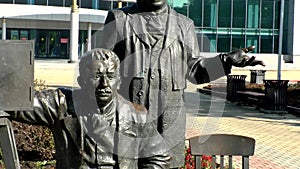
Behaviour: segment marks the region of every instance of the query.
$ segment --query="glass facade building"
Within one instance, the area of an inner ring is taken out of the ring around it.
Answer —
[[[188,0],[169,0],[169,4],[177,11],[182,14],[185,15],[194,20],[201,50],[204,52],[224,52],[243,47],[252,45],[256,45],[255,53],[278,53],[279,24],[280,22],[279,14],[280,16],[280,0]],[[287,53],[287,46],[283,42],[283,53]],[[288,0],[285,0],[285,7],[288,8]],[[287,9],[285,11],[285,17],[288,13]],[[285,28],[285,33],[287,33],[287,28]]]
[[[69,58],[70,51],[70,31],[71,30],[57,27],[57,29],[53,28],[45,29],[38,29],[18,28],[13,28],[7,27],[6,34],[6,39],[17,40],[35,40],[35,58],[61,58],[65,59]],[[73,0],[0,0],[0,4],[10,4],[33,5],[51,6],[60,7],[66,7],[70,8],[72,4]],[[103,10],[107,11],[118,7],[118,1],[96,0],[77,0],[77,4],[79,8],[85,8],[90,9]],[[85,45],[87,41],[87,30],[79,30],[79,49],[80,53],[86,49]],[[130,5],[130,2],[122,2],[122,6]],[[99,32],[98,30],[92,30],[92,33]],[[0,38],[2,35],[2,31],[0,28]],[[40,21],[36,21],[37,26]]]
[[[254,53],[265,53],[274,54],[278,53],[278,49],[280,14],[280,0],[168,0],[170,6],[178,12],[190,18],[194,21],[200,49],[203,52],[227,52],[235,49],[253,45],[257,46]],[[69,43],[67,43],[70,35],[70,30],[58,28],[56,29],[39,29],[13,28],[7,27],[6,34],[7,39],[27,39],[36,41],[36,57],[55,58],[69,58]],[[70,7],[72,4],[72,0],[0,0],[0,4],[44,5],[45,6]],[[110,10],[118,7],[118,2],[105,0],[77,0],[79,8],[84,8],[100,10]],[[285,0],[285,21],[283,49],[283,54],[288,53],[288,44],[287,40],[288,28],[288,16],[289,2],[294,0]],[[87,39],[87,30],[79,30],[79,47],[82,48]],[[122,2],[123,7],[131,4],[129,2]],[[0,37],[2,32],[0,29]]]
[[[72,0],[0,0],[0,3],[15,4],[20,4],[39,5],[51,6],[70,7],[72,4]],[[77,0],[77,5],[81,8],[97,9],[104,10],[109,10],[115,8],[117,8],[117,1],[98,0]],[[131,4],[128,2],[123,2],[122,5],[125,6]]]
[[[70,40],[70,30],[48,29],[15,29],[7,28],[6,33],[6,39],[11,40],[35,40],[35,57],[38,58],[60,58],[65,59],[69,58]],[[83,30],[79,30],[79,41],[80,47],[79,45],[80,51],[83,47],[81,45],[86,43],[87,35],[87,31]],[[2,35],[2,30],[0,30],[0,38]]]

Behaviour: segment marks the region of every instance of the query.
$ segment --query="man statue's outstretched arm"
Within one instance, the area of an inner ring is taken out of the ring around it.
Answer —
[[[188,79],[193,83],[197,84],[206,83],[217,79],[223,76],[227,75],[231,73],[232,66],[239,67],[254,66],[258,65],[265,66],[264,62],[260,60],[256,60],[255,56],[251,56],[251,57],[246,53],[253,51],[255,48],[255,46],[251,46],[247,48],[243,48],[236,50],[232,51],[228,53],[222,53],[214,57],[206,58],[204,57],[200,57],[194,61],[190,69]]]

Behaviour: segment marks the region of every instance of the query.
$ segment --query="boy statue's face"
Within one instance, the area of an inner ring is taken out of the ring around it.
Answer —
[[[90,86],[89,93],[90,97],[94,97],[95,98],[98,105],[98,107],[103,107],[113,100],[116,94],[120,84],[120,78],[117,63],[111,60],[94,60],[90,63],[89,72],[89,77],[87,81],[87,85]]]

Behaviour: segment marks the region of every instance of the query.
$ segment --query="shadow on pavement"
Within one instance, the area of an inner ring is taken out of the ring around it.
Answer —
[[[242,105],[243,106],[238,106],[234,103],[228,101],[224,98],[216,97],[200,93],[194,92],[185,92],[185,105],[187,114],[197,117],[201,116],[204,117],[221,117],[225,118],[227,117],[231,117],[239,119],[244,119],[256,121],[261,121],[279,123],[284,123],[287,125],[296,126],[300,126],[300,122],[299,117],[289,114],[272,114],[260,112],[259,110],[255,110],[255,107],[246,106]]]

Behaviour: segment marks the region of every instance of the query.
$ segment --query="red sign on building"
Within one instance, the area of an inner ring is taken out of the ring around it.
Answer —
[[[60,41],[62,43],[68,43],[68,38],[61,38]]]

